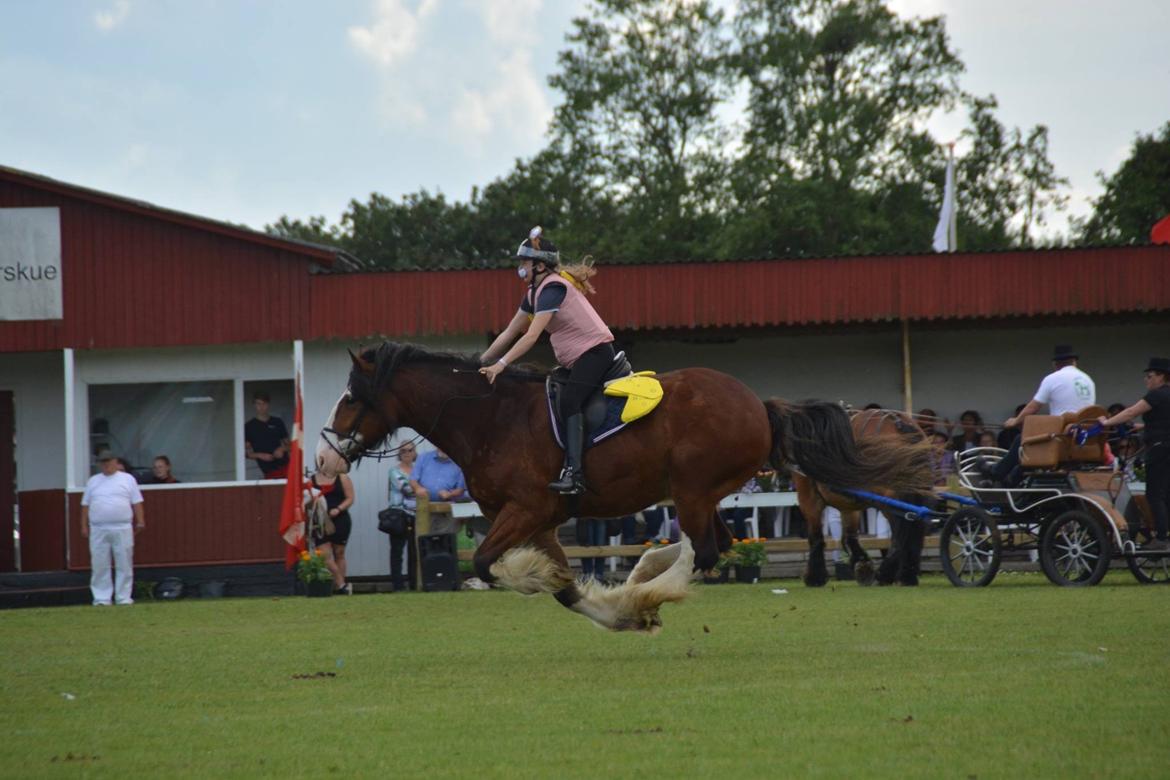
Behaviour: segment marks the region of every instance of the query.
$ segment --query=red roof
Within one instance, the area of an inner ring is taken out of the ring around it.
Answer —
[[[501,330],[515,312],[524,289],[513,269],[314,274],[339,259],[345,268],[355,265],[335,249],[283,239],[0,167],[0,208],[55,206],[61,210],[64,320],[0,323],[0,352],[189,345],[484,333]],[[987,319],[1170,311],[1170,245],[995,252],[600,266],[594,305],[614,329],[632,330],[771,327],[908,320]]]
[[[784,326],[912,320],[982,319],[1170,311],[1170,245],[999,252],[795,259],[600,267],[593,304],[611,327],[630,330]],[[512,269],[329,275],[313,278],[311,336],[345,338],[482,333],[501,330],[514,313],[525,288]]]

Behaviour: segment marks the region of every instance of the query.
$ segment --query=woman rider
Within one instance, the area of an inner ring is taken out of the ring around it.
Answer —
[[[1133,405],[1110,417],[1101,417],[1097,420],[1106,428],[1131,420],[1139,414],[1143,416],[1146,472],[1146,497],[1154,522],[1155,540],[1142,548],[1148,550],[1170,550],[1168,535],[1170,528],[1170,358],[1151,358],[1144,374],[1147,393]]]
[[[564,494],[580,494],[585,488],[582,472],[583,406],[614,361],[613,335],[576,285],[557,271],[560,261],[556,246],[542,236],[542,230],[538,225],[518,248],[515,259],[519,262],[518,275],[529,284],[518,311],[506,328],[483,354],[481,372],[491,384],[505,368],[526,354],[544,331],[548,330],[557,362],[570,369],[570,379],[561,391],[559,402],[566,433],[564,467],[558,480],[550,483],[549,489]],[[595,272],[586,265],[572,268],[575,279],[589,292],[593,291],[587,280]]]

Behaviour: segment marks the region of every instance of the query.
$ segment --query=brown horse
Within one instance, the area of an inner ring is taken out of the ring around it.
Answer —
[[[842,549],[848,554],[857,582],[863,585],[872,585],[875,579],[887,585],[897,579],[907,585],[916,584],[924,534],[924,524],[891,516],[892,546],[879,572],[875,573],[870,557],[858,541],[861,513],[869,504],[834,491],[830,487],[804,474],[794,473],[794,482],[801,512],[807,522],[809,557],[803,579],[808,586],[823,586],[829,579],[824,557],[825,545],[821,515],[827,505],[840,510],[842,525]],[[930,469],[928,438],[910,415],[890,410],[869,409],[852,413],[850,423],[856,441],[876,441],[903,442],[919,459],[917,470]],[[866,490],[918,504],[932,500],[930,491],[906,491],[880,482],[865,486]]]
[[[715,513],[719,500],[739,488],[764,463],[796,465],[822,483],[849,487],[882,484],[910,490],[929,479],[929,472],[915,471],[916,460],[896,440],[872,439],[855,444],[845,411],[827,402],[761,402],[745,385],[725,374],[697,367],[659,375],[665,395],[653,413],[588,450],[583,460],[588,491],[572,499],[547,490],[563,461],[551,429],[542,376],[511,367],[490,386],[479,373],[476,357],[431,352],[416,346],[385,343],[354,358],[348,385],[326,424],[317,452],[318,469],[326,473],[343,471],[401,426],[413,428],[448,454],[462,468],[470,492],[492,525],[474,557],[477,576],[524,593],[551,592],[561,604],[605,627],[620,630],[653,630],[660,626],[659,605],[684,598],[694,569],[710,569],[730,544],[730,535]],[[613,588],[576,582],[554,530],[571,516],[612,517],[630,514],[672,496],[683,535],[682,542],[644,555],[624,585]]]

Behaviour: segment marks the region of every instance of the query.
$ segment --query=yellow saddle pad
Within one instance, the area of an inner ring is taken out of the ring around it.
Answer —
[[[643,417],[655,408],[662,399],[663,393],[661,383],[654,377],[655,371],[642,371],[611,381],[605,385],[604,394],[608,396],[623,397],[627,399],[621,413],[622,423],[628,423]]]

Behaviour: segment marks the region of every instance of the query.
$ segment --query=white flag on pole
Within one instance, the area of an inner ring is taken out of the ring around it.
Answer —
[[[943,202],[933,239],[933,247],[936,252],[953,252],[956,248],[955,224],[956,220],[955,195],[955,166],[953,150],[953,144],[951,144],[946,173]]]

